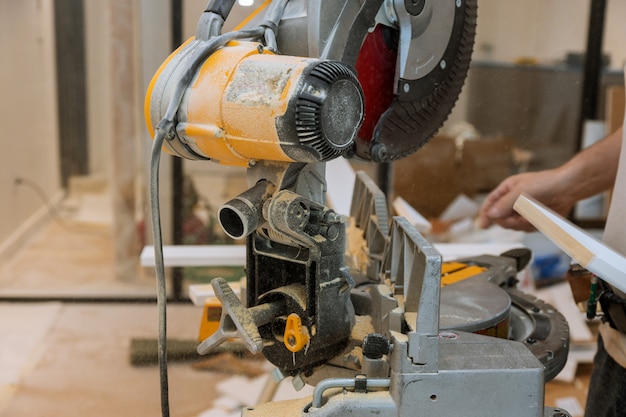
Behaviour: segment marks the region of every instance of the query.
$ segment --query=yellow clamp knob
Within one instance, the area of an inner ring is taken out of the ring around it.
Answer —
[[[302,325],[301,318],[295,313],[291,313],[287,318],[284,335],[284,344],[288,350],[295,353],[303,349],[309,342],[309,336],[308,329]]]

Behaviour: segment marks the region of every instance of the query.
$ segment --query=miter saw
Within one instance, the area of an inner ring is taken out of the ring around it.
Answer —
[[[234,239],[247,239],[246,298],[240,301],[225,280],[217,278],[211,283],[222,305],[220,328],[198,346],[199,353],[207,353],[228,339],[239,338],[252,353],[262,353],[282,374],[316,386],[313,397],[281,404],[271,403],[244,410],[243,415],[407,415],[447,416],[454,412],[469,416],[512,414],[519,416],[564,416],[568,413],[543,406],[544,379],[562,368],[568,345],[566,322],[554,310],[515,292],[514,277],[523,256],[509,254],[485,261],[466,260],[463,264],[482,268],[479,274],[441,288],[442,256],[402,217],[388,221],[385,198],[371,181],[360,174],[357,181],[351,222],[325,205],[325,162],[341,156],[386,163],[403,157],[422,147],[447,118],[461,90],[469,64],[475,30],[477,0],[267,0],[233,32],[221,33],[235,0],[211,0],[199,21],[196,36],[183,44],[160,67],[149,86],[146,99],[146,122],[154,137],[151,186],[159,296],[161,336],[165,334],[165,302],[158,197],[158,168],[161,149],[185,158],[246,167],[250,189],[220,207],[218,218],[225,232]],[[444,300],[462,302],[481,310],[480,300],[466,296],[492,291],[503,303],[495,318],[454,321],[442,329],[446,308],[453,316],[463,312]],[[346,261],[348,222],[364,243],[365,256],[356,261]],[[163,386],[167,387],[165,336],[160,337]],[[167,394],[162,395],[164,414],[168,414]],[[521,323],[517,332],[510,330],[514,321]],[[542,346],[535,354],[529,345]]]

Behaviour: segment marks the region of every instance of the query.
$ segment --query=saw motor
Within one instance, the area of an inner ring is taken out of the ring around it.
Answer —
[[[164,144],[169,153],[190,159],[215,161],[225,165],[250,166],[260,161],[303,162],[312,163],[330,160],[342,155],[352,148],[356,134],[362,122],[364,102],[362,90],[354,72],[342,62],[278,55],[256,42],[232,41],[213,53],[202,63],[190,84],[185,89],[181,104],[176,114],[177,122],[175,136]],[[173,94],[188,64],[189,56],[197,45],[191,39],[175,52],[156,73],[148,89],[146,100],[146,121],[151,132],[164,116]]]

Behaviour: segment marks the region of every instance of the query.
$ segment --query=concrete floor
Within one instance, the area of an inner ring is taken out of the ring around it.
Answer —
[[[137,338],[157,338],[157,311],[155,305],[141,304],[34,302],[4,302],[0,303],[0,370],[0,415],[4,417],[16,416],[155,416],[160,414],[158,367],[131,367],[129,360],[131,339]],[[107,225],[82,222],[66,223],[53,219],[31,237],[30,241],[8,260],[0,264],[0,295],[5,301],[14,298],[60,297],[69,298],[127,298],[152,296],[155,292],[152,274],[139,271],[133,283],[116,281],[113,274],[112,241]],[[187,364],[170,364],[170,402],[175,415],[196,416],[211,406],[215,384],[224,375],[194,370]],[[191,305],[170,305],[168,309],[168,330],[170,338],[195,339],[201,310]]]
[[[43,416],[160,416],[158,367],[132,367],[129,362],[130,346],[132,338],[156,338],[156,308],[148,305],[134,305],[37,303],[39,304],[3,304],[0,309],[3,318],[12,317],[17,323],[26,321],[19,331],[15,331],[8,342],[14,349],[3,349],[2,360],[16,364],[13,377],[2,384],[3,406],[2,417]],[[211,406],[215,385],[224,375],[194,370],[189,363],[169,365],[171,407],[174,415],[196,416]],[[199,311],[190,306],[170,306],[169,311],[169,328],[171,337],[193,338]],[[43,314],[47,326],[32,325]]]
[[[52,218],[30,236],[27,242],[9,258],[0,262],[0,417],[43,417],[160,416],[159,366],[133,367],[129,359],[132,339],[157,339],[157,309],[155,304],[138,303],[80,302],[79,299],[148,298],[155,296],[155,279],[152,271],[139,268],[136,279],[128,283],[114,279],[112,236],[110,232],[110,203],[106,195],[82,195],[70,218]],[[254,405],[268,377],[268,373],[253,379],[230,372],[198,370],[189,362],[170,362],[169,367],[169,395],[172,415],[188,417],[222,417],[239,415],[241,407]],[[168,339],[196,340],[202,310],[192,305],[170,304],[168,308]],[[284,399],[298,396],[289,384],[281,384],[277,398]],[[46,301],[58,297],[72,302]]]

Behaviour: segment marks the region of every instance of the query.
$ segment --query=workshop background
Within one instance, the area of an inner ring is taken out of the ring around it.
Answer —
[[[147,165],[151,144],[142,116],[145,87],[160,64],[172,50],[180,28],[182,41],[192,35],[207,0],[0,0],[0,146],[4,151],[0,168],[0,416],[54,416],[157,415],[159,410],[158,371],[155,366],[133,367],[129,358],[133,340],[156,337],[157,326],[153,270],[141,264],[141,250],[151,242],[147,206]],[[461,194],[476,204],[484,194],[511,173],[558,166],[583,146],[581,131],[596,138],[620,125],[623,114],[623,67],[626,57],[626,2],[607,1],[601,31],[603,64],[599,78],[596,122],[581,123],[585,52],[590,37],[589,22],[595,0],[479,0],[477,34],[470,72],[458,104],[439,135],[421,151],[391,166],[391,198],[400,197],[439,227],[430,236],[440,242],[530,242],[538,252],[551,246],[535,235],[480,234],[458,218],[444,218],[445,211]],[[227,243],[213,219],[216,207],[245,189],[245,170],[165,157],[162,161],[162,217],[165,243],[194,244]],[[217,402],[230,413],[245,400],[223,399],[238,389],[226,384],[232,371],[176,362],[171,368],[171,405],[177,416],[210,416]],[[177,302],[171,308],[171,337],[189,341],[195,339],[201,310],[185,302],[187,284],[206,282],[213,273],[238,275],[241,271],[225,268],[175,268],[168,271],[171,295]],[[549,384],[547,405],[558,401],[575,416],[584,406],[589,367],[585,358],[569,380]],[[579,208],[577,221],[595,230],[601,228],[607,199],[604,195]],[[563,281],[562,259],[558,253],[544,270],[536,269],[529,287],[541,287]],[[238,3],[224,29],[229,30],[253,9]],[[376,174],[376,167],[355,161],[352,167]],[[592,339],[580,344],[589,351]]]

